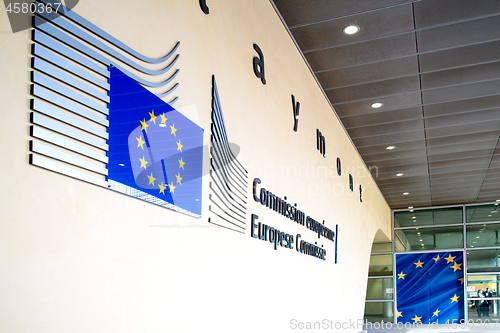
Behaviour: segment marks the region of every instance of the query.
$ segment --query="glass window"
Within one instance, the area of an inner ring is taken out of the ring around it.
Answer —
[[[500,317],[499,314],[499,300],[493,300],[485,301],[477,299],[468,301],[469,325],[470,332],[477,332],[480,330],[485,328],[484,324],[480,326],[475,327],[470,323],[485,323],[487,322],[491,324],[490,327],[493,327]]]
[[[371,323],[375,323],[383,321],[386,322],[394,322],[393,313],[394,302],[365,302],[365,308],[364,319]]]
[[[391,253],[387,255],[372,255],[370,258],[369,272],[369,276],[392,276],[393,272],[392,265],[393,265],[392,261],[393,257]]]
[[[392,252],[392,243],[373,243],[371,252],[373,253],[386,252]]]
[[[397,247],[396,251],[410,251],[423,250],[446,249],[463,248],[463,227],[459,226],[455,226],[453,227],[417,228],[411,229],[397,230],[398,233],[403,233],[404,237],[397,235],[400,239],[404,238],[406,246]]]
[[[491,205],[471,206],[466,207],[466,215],[467,223],[484,222],[496,222],[496,221],[500,222],[500,207],[498,203],[496,203]]]
[[[479,290],[485,291],[487,287],[491,293],[491,297],[497,297],[498,295],[499,283],[500,285],[499,275],[468,275],[467,288],[468,298],[477,298]]]
[[[500,245],[500,223],[496,224],[483,224],[467,225],[467,247],[494,247]]]
[[[368,279],[367,292],[366,296],[366,300],[392,300],[394,295],[393,282],[393,278],[371,278],[373,279]]]
[[[500,249],[482,250],[476,250],[469,249],[467,252],[467,259],[468,271],[469,273],[480,272],[500,272],[500,259],[499,261],[500,253]]]
[[[463,211],[462,207],[455,207],[453,208],[448,208],[424,210],[406,211],[398,212],[394,212],[395,228],[402,227],[424,226],[431,225],[439,225],[458,224],[463,223]]]

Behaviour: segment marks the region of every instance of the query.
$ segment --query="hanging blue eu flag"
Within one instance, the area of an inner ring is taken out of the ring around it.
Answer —
[[[464,291],[463,252],[459,251],[443,252],[408,254],[396,254],[397,321],[403,323],[436,323],[440,324],[451,323],[459,323],[464,317]]]
[[[110,188],[137,198],[194,216],[201,217],[202,168],[203,150],[203,129],[119,70],[110,66],[109,141],[108,181]]]

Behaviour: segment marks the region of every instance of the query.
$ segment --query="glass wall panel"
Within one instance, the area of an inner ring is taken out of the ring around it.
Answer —
[[[394,291],[393,286],[393,278],[375,278],[373,279],[368,279],[367,292],[366,296],[366,300],[392,300]]]
[[[365,308],[364,319],[371,323],[381,322],[382,320],[385,322],[394,322],[393,313],[393,302],[365,302]]]
[[[500,249],[482,250],[476,250],[468,249],[467,252],[467,259],[468,271],[469,273],[480,272],[500,272]]]
[[[391,252],[392,250],[392,243],[373,243],[372,248],[372,253],[387,252]]]
[[[496,224],[483,224],[467,225],[467,247],[495,247],[500,245],[500,223]]]
[[[489,205],[473,206],[466,206],[466,217],[467,223],[482,222],[494,222],[496,221],[500,222],[500,209],[499,203]]]
[[[484,302],[480,300],[469,300],[468,303],[469,319],[469,323],[474,322],[481,323],[485,323],[487,322],[492,323],[489,328],[492,328],[499,319],[499,300],[490,300]],[[485,328],[485,325],[476,327],[469,325],[468,328],[472,330],[476,328],[475,332]]]
[[[458,224],[463,223],[463,211],[462,207],[456,207],[452,208],[433,209],[425,210],[405,211],[394,213],[395,228],[402,227],[424,226],[431,225],[439,225]]]
[[[480,290],[485,291],[487,287],[493,296],[491,297],[497,297],[498,293],[499,286],[500,280],[499,281],[500,275],[468,275],[467,289],[467,293],[469,298],[478,297],[478,291]]]
[[[398,233],[403,233],[407,244],[406,247],[397,248],[396,251],[410,251],[423,250],[446,249],[463,248],[463,227],[459,226],[455,226],[453,227],[417,228],[411,229],[397,230]]]
[[[393,272],[392,265],[393,265],[392,261],[393,257],[392,254],[382,255],[373,255],[370,257],[369,276],[392,276]]]

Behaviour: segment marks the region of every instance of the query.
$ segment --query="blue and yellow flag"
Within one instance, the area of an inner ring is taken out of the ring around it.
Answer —
[[[446,321],[458,323],[464,318],[464,293],[463,252],[458,250],[453,252],[444,252],[409,254],[396,254],[397,321],[403,323],[446,323]]]
[[[111,188],[126,194],[172,209],[197,216],[201,215],[202,170],[203,148],[203,129],[119,70],[111,66],[110,71],[109,134],[108,169],[108,181]]]

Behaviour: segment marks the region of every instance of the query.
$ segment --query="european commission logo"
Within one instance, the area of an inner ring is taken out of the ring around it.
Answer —
[[[174,79],[180,71],[174,67],[179,57],[177,53],[180,41],[163,57],[151,58],[136,51],[65,6],[48,0],[40,0],[40,8],[48,8],[57,4],[57,10],[39,10],[32,19],[32,52],[31,91],[30,164],[129,195],[139,199],[196,217],[201,217],[202,172],[203,164],[203,129],[172,107],[178,99],[173,93],[179,85]]]
[[[119,70],[114,67],[110,68],[109,138],[108,142],[109,146],[108,182],[112,189],[160,205],[192,215],[201,216],[203,144],[203,129]]]

